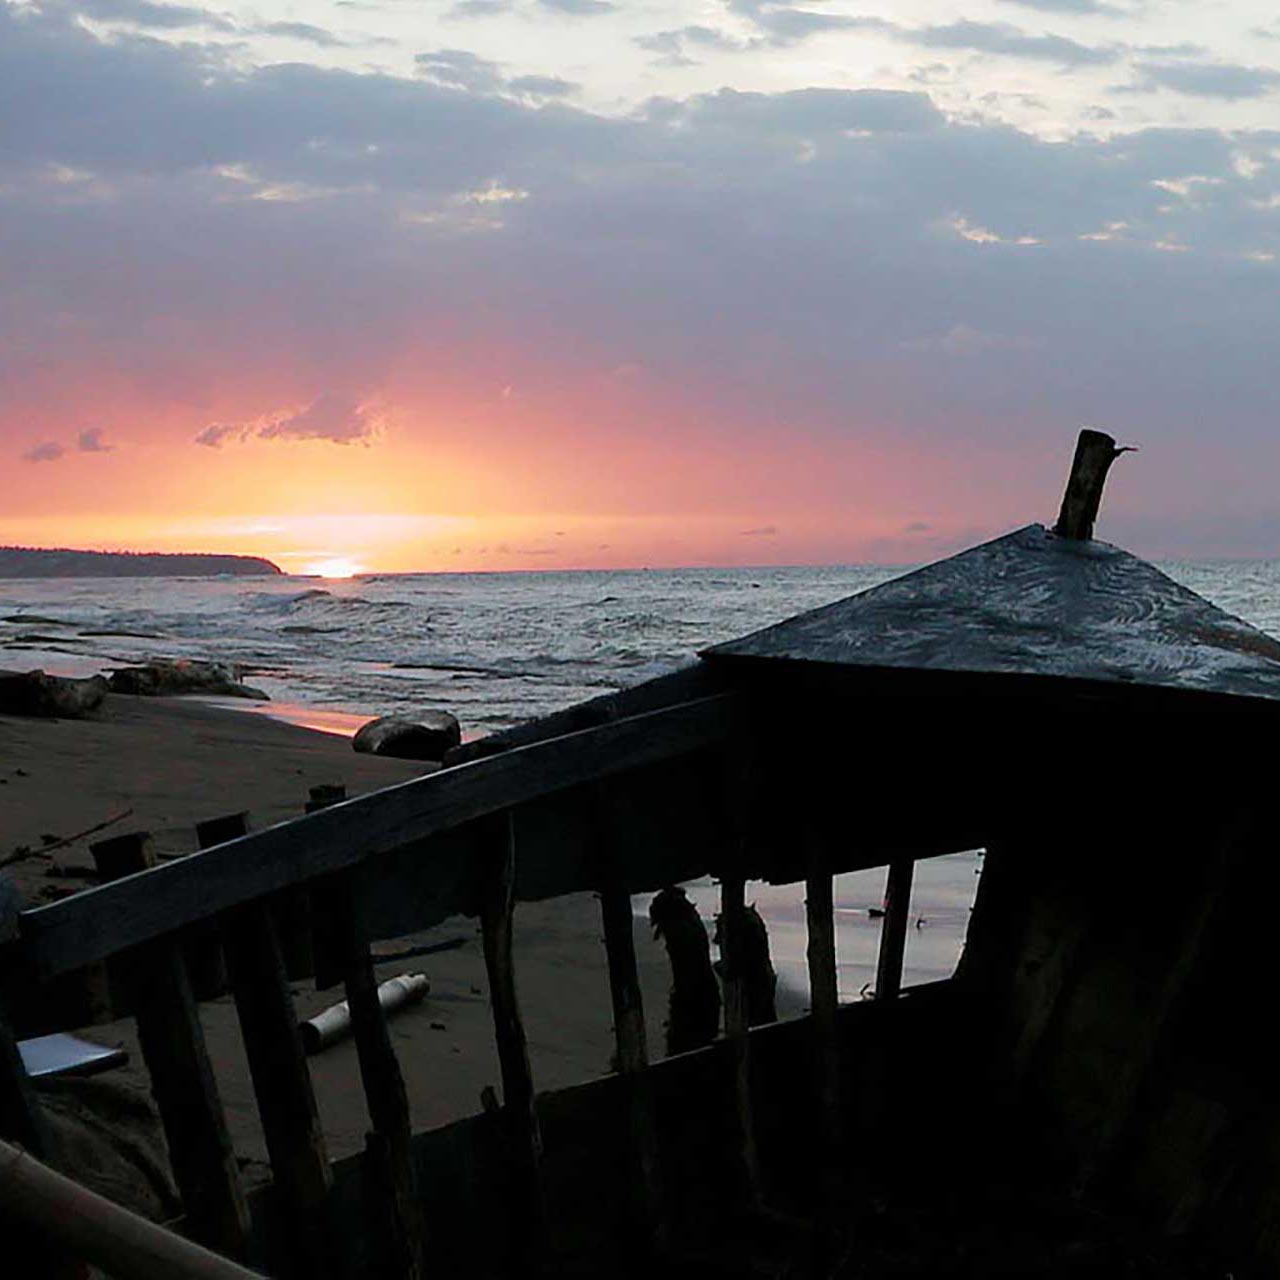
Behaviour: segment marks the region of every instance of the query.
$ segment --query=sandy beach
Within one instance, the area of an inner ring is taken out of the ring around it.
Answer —
[[[32,904],[84,887],[85,882],[50,872],[92,866],[89,842],[132,830],[149,830],[159,853],[182,854],[195,849],[194,824],[203,819],[246,809],[255,828],[301,814],[311,786],[342,782],[352,796],[418,776],[424,765],[355,754],[349,739],[190,700],[111,697],[97,719],[53,721],[0,716],[0,857],[76,833],[132,809],[111,827],[43,856],[26,857],[6,869]],[[392,1018],[391,1033],[407,1083],[414,1129],[429,1128],[480,1110],[480,1090],[499,1081],[477,924],[459,918],[409,939],[378,944],[375,951],[395,951],[410,943],[463,939],[456,950],[378,966],[382,980],[403,972],[426,972],[432,984],[428,999]],[[516,917],[516,963],[537,1086],[546,1090],[597,1077],[607,1071],[613,1046],[608,987],[597,905],[591,894],[519,907]],[[251,1175],[264,1172],[266,1156],[233,1002],[225,997],[202,1005],[202,1019],[237,1152]],[[346,1041],[311,1059],[321,1119],[333,1159],[361,1149],[368,1124],[353,1044]],[[667,979],[665,955],[639,919],[635,932],[653,1048],[660,1052]],[[130,1062],[109,1078],[146,1091],[147,1080],[131,1019],[86,1028],[85,1037],[129,1050]],[[308,981],[293,988],[303,1018],[336,1001],[342,992],[317,993]]]

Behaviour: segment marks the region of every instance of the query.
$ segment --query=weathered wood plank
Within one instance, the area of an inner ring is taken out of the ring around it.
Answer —
[[[314,981],[317,992],[327,990],[344,981],[348,959],[349,895],[353,884],[350,873],[342,872],[317,881],[311,900],[311,943]],[[311,789],[304,811],[309,815],[347,801],[345,785],[325,784]]]
[[[833,878],[827,870],[827,859],[819,842],[811,840],[810,871],[806,884],[807,962],[810,988],[813,1055],[814,1118],[816,1126],[812,1147],[817,1160],[814,1220],[814,1275],[829,1275],[836,1253],[836,1230],[839,1214],[839,1181],[843,1113],[841,1101],[837,1030],[838,989],[834,921]]]
[[[450,766],[485,757],[626,718],[724,693],[727,683],[723,675],[706,664],[697,663],[631,687],[613,691],[459,746],[445,756],[445,765]]]
[[[881,940],[878,957],[875,993],[877,1000],[894,1000],[901,991],[903,967],[914,867],[914,861],[910,859],[896,859],[889,864]]]
[[[51,1151],[50,1133],[46,1119],[24,1065],[7,1017],[2,984],[0,984],[0,1136],[16,1142],[39,1157],[47,1159]],[[0,875],[0,947],[16,939],[20,900],[18,891],[9,877]],[[0,948],[0,965],[5,953]]]
[[[50,1152],[50,1134],[46,1119],[24,1065],[4,1009],[0,1006],[0,1136],[16,1142],[37,1156],[47,1158]]]
[[[524,1267],[538,1265],[548,1259],[549,1249],[545,1204],[541,1178],[542,1143],[524,1026],[519,1006],[513,960],[513,933],[516,836],[515,813],[508,811],[492,819],[487,871],[480,911],[484,951],[503,1090],[502,1120],[508,1137],[512,1178],[512,1251]]]
[[[6,1012],[3,987],[0,982],[0,1136],[14,1141],[41,1158],[47,1158],[51,1151],[48,1125],[22,1061]],[[17,940],[21,897],[10,877],[0,874],[0,966],[4,963],[4,945]]]
[[[740,875],[724,875],[721,887],[722,980],[724,991],[725,1031],[731,1074],[731,1086],[738,1145],[738,1197],[743,1207],[753,1211],[762,1204],[759,1161],[756,1144],[750,1061],[748,991],[744,968],[745,882]]]
[[[244,1191],[197,1010],[181,955],[174,938],[147,942],[122,958],[135,1005],[138,1038],[165,1133],[175,1180],[180,1191],[190,1233],[193,1239],[233,1258],[246,1257],[250,1223]],[[135,833],[90,846],[101,876],[126,876],[142,870],[153,860],[146,833]]]
[[[510,751],[365,795],[308,817],[277,825],[223,846],[213,858],[199,856],[166,864],[149,873],[144,886],[130,878],[22,915],[23,951],[38,976],[47,978],[277,890],[412,846],[498,811],[601,778],[720,744],[728,734],[732,697],[727,695],[660,710]],[[569,893],[590,888],[575,868],[563,885],[547,884],[543,892]],[[462,886],[455,900],[439,905],[446,914],[468,910]]]
[[[220,931],[216,920],[210,919],[193,924],[183,935],[183,951],[194,994],[198,1001],[215,999],[227,992],[227,972]],[[247,813],[239,813],[197,822],[195,828],[198,847],[202,852],[245,834],[248,828]]]
[[[269,902],[257,902],[237,907],[220,917],[224,953],[273,1174],[297,1256],[289,1259],[290,1268],[301,1274],[323,1275],[327,1271],[325,1206],[332,1180],[309,1070],[298,1032],[297,1020]],[[247,827],[244,814],[224,819],[224,831]]]
[[[1080,540],[1091,540],[1109,468],[1127,448],[1118,448],[1113,437],[1105,433],[1085,428],[1079,434],[1071,470],[1057,521],[1052,531],[1059,537]]]
[[[345,986],[365,1098],[373,1131],[366,1145],[366,1159],[376,1164],[370,1184],[378,1188],[390,1232],[391,1276],[419,1280],[426,1272],[423,1254],[424,1234],[411,1154],[411,1127],[407,1091],[378,997],[377,979],[368,943],[361,927],[359,907],[361,887],[354,872],[345,872],[315,886],[312,897],[316,920],[325,920],[323,958],[317,971],[338,971]],[[313,788],[307,812],[314,812],[345,799],[344,787]],[[369,1230],[378,1230],[380,1224],[369,1223]]]
[[[424,1234],[411,1155],[411,1129],[407,1093],[378,997],[377,980],[367,945],[358,942],[353,932],[345,988],[351,1015],[363,1087],[376,1143],[368,1144],[368,1156],[381,1164],[381,1181],[389,1202],[386,1207],[392,1234],[393,1274],[415,1280],[427,1273],[423,1256]]]
[[[595,803],[600,839],[600,900],[614,1024],[616,1070],[628,1081],[628,1152],[632,1163],[630,1220],[640,1250],[653,1259],[667,1247],[668,1229],[664,1207],[659,1146],[650,1081],[644,1007],[636,958],[632,898],[619,873],[615,846],[625,838],[625,821],[614,798],[602,787],[596,788]]]

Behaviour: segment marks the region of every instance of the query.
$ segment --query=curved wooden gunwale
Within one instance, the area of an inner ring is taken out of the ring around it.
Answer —
[[[520,747],[361,796],[306,817],[284,822],[182,859],[21,914],[18,957],[30,975],[46,980],[273,892],[399,852],[493,814],[580,785],[717,746],[729,738],[735,719],[735,698],[725,695],[684,703]],[[442,884],[432,911],[440,915],[476,913],[467,883]],[[596,888],[582,880],[577,863],[567,859],[560,876],[551,868],[544,897]]]

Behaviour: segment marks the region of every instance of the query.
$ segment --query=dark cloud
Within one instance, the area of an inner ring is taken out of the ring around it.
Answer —
[[[536,0],[544,8],[576,16],[597,16],[613,12],[617,6],[607,0]]]
[[[1104,3],[1100,0],[1004,0],[1005,3],[1012,3],[1022,7],[1050,13],[1073,15],[1099,15],[1111,17],[1122,16],[1126,11],[1114,5]]]
[[[247,422],[209,424],[196,435],[195,443],[214,448],[233,442],[242,442],[252,439],[277,440],[317,440],[340,444],[367,442],[377,434],[382,421],[375,406],[345,394],[326,391],[301,409],[273,413]]]
[[[77,448],[80,452],[91,453],[102,453],[114,451],[114,446],[106,442],[104,429],[97,427],[83,429],[79,433],[77,439]]]
[[[300,40],[327,48],[346,47],[350,42],[327,30],[304,22],[279,21],[258,26],[254,29],[257,33]]]
[[[495,16],[510,12],[514,7],[514,0],[457,0],[446,13],[445,17],[457,19],[475,19]]]
[[[822,12],[795,6],[783,0],[725,0],[726,8],[735,15],[750,20],[762,34],[765,43],[780,46],[791,45],[816,35],[837,30],[888,30],[894,25],[878,18],[858,17]]]
[[[774,525],[766,525],[739,531],[739,536],[748,537],[772,537],[777,536],[779,532],[779,528]]]
[[[61,459],[64,455],[65,451],[62,445],[53,441],[47,441],[34,446],[24,452],[22,456],[23,460],[31,463],[50,462]]]
[[[749,49],[765,45],[788,46],[822,33],[840,30],[878,34],[900,42],[926,48],[963,50],[1050,63],[1069,68],[1116,63],[1123,52],[1121,45],[1093,46],[1057,34],[1030,34],[1011,24],[962,20],[950,23],[910,27],[878,17],[845,15],[798,8],[779,0],[724,0],[729,11],[752,22],[761,34],[756,41],[722,44],[721,48]],[[654,50],[671,56],[673,43],[676,57],[687,57],[684,33],[679,30],[646,37],[665,46]]]
[[[487,95],[504,93],[535,101],[563,99],[577,93],[581,87],[576,83],[559,77],[529,74],[508,78],[501,64],[464,50],[443,49],[416,55],[415,66],[421,76],[439,85],[465,90],[470,93]]]
[[[415,65],[420,74],[436,83],[482,93],[495,92],[506,84],[499,64],[468,51],[451,49],[442,49],[415,55]]]
[[[813,88],[773,94],[745,92],[729,89],[692,98],[681,104],[663,103],[662,116],[668,125],[679,122],[682,127],[697,131],[729,129],[754,137],[782,134],[796,139],[850,131],[878,133],[920,132],[942,127],[945,118],[925,93],[873,89],[851,90]]]
[[[659,55],[659,64],[669,66],[687,66],[698,64],[689,51],[693,49],[737,52],[750,46],[745,42],[739,41],[723,32],[703,25],[688,25],[681,28],[666,30],[632,38],[638,47]]]
[[[348,395],[326,392],[299,411],[260,427],[255,434],[264,439],[322,440],[342,444],[365,441],[377,433],[379,420],[374,408]]]
[[[571,96],[579,92],[581,86],[574,82],[558,77],[535,75],[525,75],[512,78],[506,82],[506,88],[515,94],[534,99],[558,99]]]
[[[1188,96],[1236,101],[1258,98],[1273,92],[1280,83],[1280,71],[1270,68],[1221,63],[1142,63],[1137,66],[1142,78],[1137,87],[1148,89],[1162,88]]]
[[[180,5],[156,3],[151,0],[70,0],[66,7],[93,19],[105,22],[121,22],[156,30],[176,30],[185,28],[202,27],[217,31],[228,32],[236,30],[236,24],[224,15],[205,8]]]
[[[1059,35],[1030,35],[1011,25],[962,20],[954,23],[917,28],[897,28],[894,33],[896,38],[925,47],[959,49],[1053,63],[1065,67],[1079,67],[1114,63],[1120,57],[1120,50],[1112,46],[1090,46]]]

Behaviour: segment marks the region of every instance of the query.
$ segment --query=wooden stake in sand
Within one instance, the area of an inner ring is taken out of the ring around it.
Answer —
[[[599,843],[600,899],[614,1023],[617,1071],[625,1080],[628,1093],[629,1152],[632,1163],[630,1216],[639,1241],[651,1259],[665,1249],[668,1232],[663,1203],[660,1157],[648,1061],[644,1007],[637,966],[632,899],[620,872],[617,848],[627,828],[614,796],[601,782],[593,792]]]
[[[332,1180],[325,1144],[274,921],[266,901],[256,901],[232,909],[220,918],[224,952],[275,1182],[289,1224],[291,1269],[295,1274],[321,1276],[329,1273],[331,1255],[326,1242],[328,1220],[325,1211]],[[221,841],[247,834],[247,823],[242,813],[219,820]]]
[[[806,888],[807,957],[810,988],[816,1130],[812,1146],[817,1158],[814,1228],[814,1274],[828,1275],[833,1260],[838,1201],[838,1173],[840,1165],[842,1118],[838,1048],[836,1029],[838,992],[834,924],[833,878],[828,870],[825,849],[815,832],[809,832],[810,860]]]
[[[512,953],[516,863],[515,819],[512,809],[496,814],[488,824],[488,846],[480,914],[494,1028],[503,1086],[502,1119],[508,1135],[512,1174],[512,1252],[524,1268],[540,1265],[549,1254],[546,1212],[541,1179],[542,1142],[524,1026],[518,1002]]]
[[[885,910],[877,967],[875,994],[877,1000],[892,1000],[899,995],[901,988],[907,926],[915,861],[910,858],[897,858],[890,862],[886,889]]]
[[[0,1136],[16,1141],[39,1156],[47,1156],[50,1151],[50,1137],[45,1117],[25,1068],[2,1001],[0,1001]],[[19,934],[20,895],[9,877],[0,876],[0,947],[17,941]]]
[[[423,1226],[411,1152],[411,1128],[407,1092],[381,1005],[373,962],[359,916],[358,871],[331,876],[313,895],[316,922],[324,921],[324,929],[316,935],[315,964],[317,979],[324,973],[336,973],[343,980],[372,1130],[366,1141],[366,1158],[377,1197],[386,1206],[393,1258],[389,1275],[417,1280],[425,1274]],[[312,788],[308,813],[345,800],[345,787]]]
[[[725,1031],[731,1068],[735,1116],[738,1131],[740,1195],[745,1207],[754,1210],[761,1206],[760,1172],[756,1146],[751,1081],[749,1033],[749,1008],[744,956],[745,902],[745,880],[739,875],[727,875],[722,878],[721,891],[722,978],[724,989]]]
[[[193,1239],[236,1259],[246,1257],[250,1220],[240,1176],[195,1004],[177,941],[169,935],[139,946],[128,958],[129,980],[135,993],[137,1033],[167,1140],[171,1163]],[[147,869],[155,863],[146,833],[129,833],[90,847],[104,881]]]
[[[1086,428],[1080,432],[1070,475],[1057,522],[1052,531],[1060,537],[1084,541],[1091,540],[1109,468],[1123,452],[1133,451],[1132,447],[1118,447],[1114,439],[1106,433]]]

